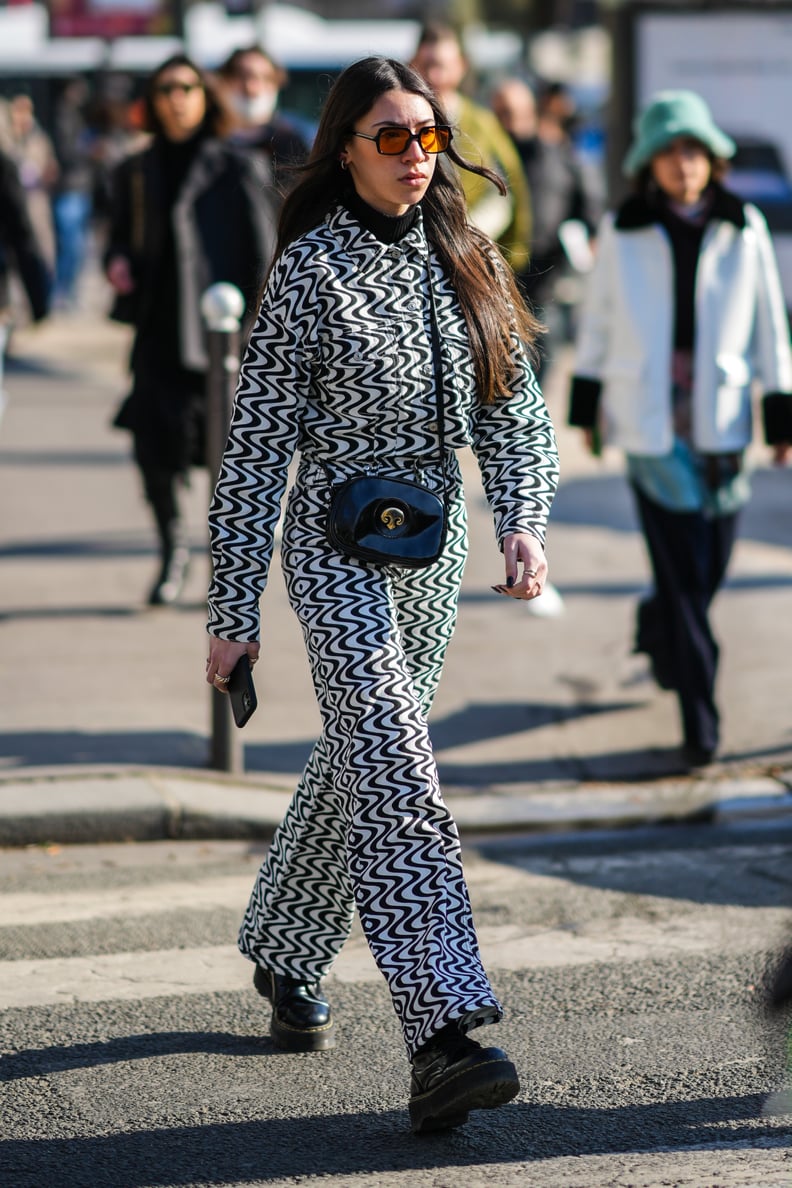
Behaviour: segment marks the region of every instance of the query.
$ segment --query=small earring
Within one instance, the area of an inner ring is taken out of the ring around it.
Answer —
[[[344,158],[340,158],[339,161],[341,169],[345,171],[347,170],[348,166],[347,160]]]

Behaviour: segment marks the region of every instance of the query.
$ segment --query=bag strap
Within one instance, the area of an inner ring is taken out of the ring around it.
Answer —
[[[442,472],[444,490],[446,486],[445,461],[444,389],[441,345],[437,318],[435,293],[432,278],[431,257],[427,256],[427,274],[429,294],[432,352],[435,397],[437,412],[438,440],[438,449]]]

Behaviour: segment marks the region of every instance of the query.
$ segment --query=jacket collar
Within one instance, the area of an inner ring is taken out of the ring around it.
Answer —
[[[657,200],[643,194],[636,194],[627,198],[619,208],[616,215],[615,224],[616,229],[622,231],[640,230],[661,222],[661,207]],[[714,197],[709,219],[731,222],[741,231],[746,225],[745,206],[739,197],[716,183],[711,186]]]
[[[374,263],[385,255],[398,253],[424,259],[428,254],[428,250],[420,207],[414,224],[402,239],[392,244],[383,243],[362,225],[346,207],[340,205],[328,215],[326,221],[328,227],[346,253],[357,261],[359,267]]]

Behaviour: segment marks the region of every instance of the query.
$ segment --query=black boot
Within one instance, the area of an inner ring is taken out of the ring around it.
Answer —
[[[320,982],[309,982],[278,974],[257,964],[254,974],[254,986],[273,1006],[270,1028],[272,1042],[283,1050],[297,1052],[326,1050],[335,1047],[334,1025],[330,1006],[320,989]]]
[[[161,533],[160,543],[161,551],[161,568],[156,581],[149,594],[148,603],[153,606],[170,605],[177,601],[183,590],[189,566],[189,549],[184,538],[183,530],[179,522],[175,521],[168,525]]]
[[[445,1027],[417,1052],[412,1059],[411,1093],[409,1111],[413,1132],[420,1134],[454,1128],[467,1122],[469,1110],[496,1107],[514,1098],[520,1087],[515,1067],[502,1050],[494,1047],[483,1048],[460,1030],[459,1021]]]
[[[180,519],[176,493],[178,474],[161,466],[146,465],[141,467],[146,496],[153,512],[159,539],[161,564],[159,574],[149,594],[148,601],[151,606],[170,605],[177,601],[183,589],[189,564],[189,550],[184,529]]]

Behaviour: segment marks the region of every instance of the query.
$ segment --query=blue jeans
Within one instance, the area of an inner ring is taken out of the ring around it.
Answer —
[[[56,231],[57,249],[55,296],[72,301],[76,295],[76,286],[85,259],[88,229],[92,206],[91,195],[78,191],[67,191],[57,196],[53,202],[53,213]]]

